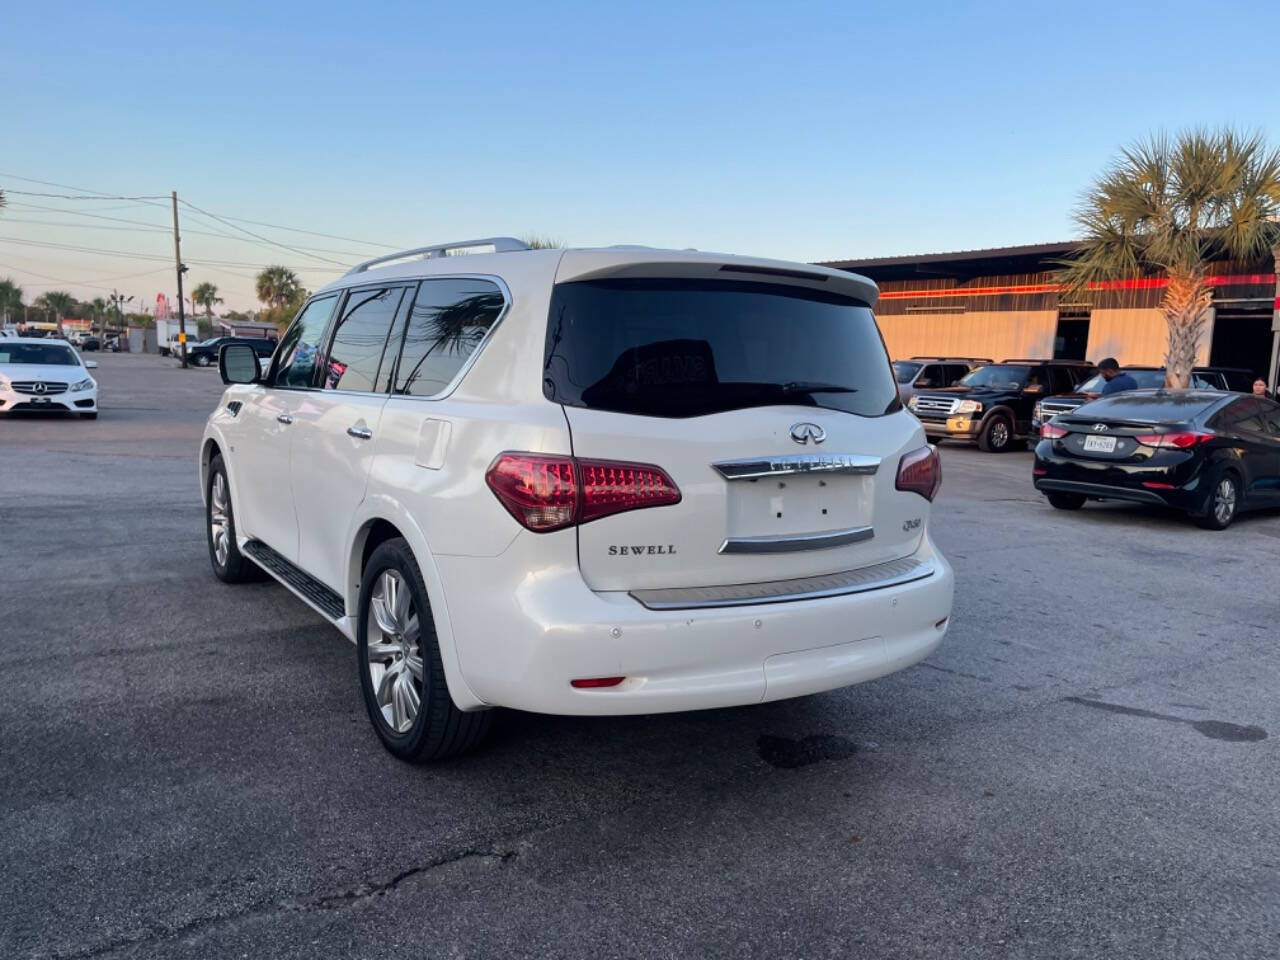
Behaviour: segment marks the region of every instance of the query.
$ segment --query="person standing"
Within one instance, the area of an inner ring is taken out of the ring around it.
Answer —
[[[1125,391],[1138,389],[1138,382],[1130,375],[1121,371],[1115,358],[1109,357],[1102,360],[1098,365],[1099,371],[1106,382],[1101,391],[1101,396],[1107,396]]]

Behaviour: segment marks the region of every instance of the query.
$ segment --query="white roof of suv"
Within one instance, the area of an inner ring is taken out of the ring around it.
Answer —
[[[513,287],[525,280],[546,280],[549,272],[554,283],[610,277],[699,277],[718,276],[726,280],[784,281],[789,284],[828,290],[874,305],[879,296],[876,284],[864,276],[828,267],[807,265],[800,269],[794,262],[690,250],[678,250],[626,245],[599,248],[531,249],[516,238],[496,237],[416,248],[357,264],[342,277],[318,290],[317,294],[370,282],[462,273],[499,276]],[[491,246],[493,253],[450,253]]]

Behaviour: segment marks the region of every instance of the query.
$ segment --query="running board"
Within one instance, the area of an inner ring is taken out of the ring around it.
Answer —
[[[267,572],[290,588],[319,611],[334,621],[345,616],[344,602],[339,594],[295,565],[272,548],[260,541],[250,540],[244,544],[243,552]]]

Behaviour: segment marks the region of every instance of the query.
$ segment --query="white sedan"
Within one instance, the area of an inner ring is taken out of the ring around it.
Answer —
[[[41,411],[77,413],[84,419],[96,419],[98,414],[98,385],[88,371],[98,366],[95,361],[83,361],[77,351],[64,340],[37,338],[7,338],[0,342],[0,413]]]

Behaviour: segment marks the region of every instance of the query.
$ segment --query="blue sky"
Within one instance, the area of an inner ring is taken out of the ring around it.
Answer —
[[[1280,5],[1273,2],[1052,4],[626,3],[317,3],[41,3],[10,6],[0,46],[0,89],[7,91],[0,188],[67,193],[12,178],[18,176],[127,196],[178,193],[204,210],[381,243],[405,246],[463,237],[538,231],[578,246],[622,242],[731,251],[805,260],[915,253],[1066,239],[1075,199],[1118,147],[1153,130],[1230,122],[1280,141],[1280,83],[1269,47],[1280,32]],[[32,295],[57,285],[87,298],[112,285],[149,300],[173,285],[161,262],[11,243],[15,239],[163,256],[173,248],[161,232],[33,208],[41,205],[166,225],[167,207],[66,201],[10,194],[11,207],[0,216],[0,276],[11,275]],[[311,256],[189,232],[184,257],[238,266],[192,265],[191,280],[217,282],[230,307],[251,307],[254,265],[283,261],[315,288],[341,269]],[[344,263],[384,249],[242,224],[257,233]],[[228,227],[192,216],[187,229],[227,233]]]

